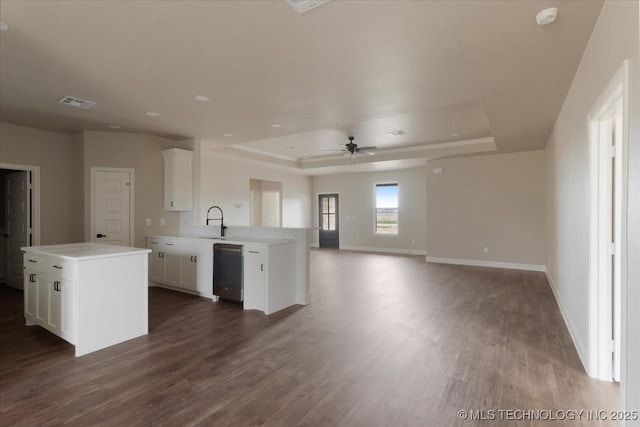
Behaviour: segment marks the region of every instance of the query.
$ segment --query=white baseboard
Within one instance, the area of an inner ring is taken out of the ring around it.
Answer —
[[[558,294],[557,287],[552,277],[546,268],[544,271],[549,284],[566,326],[569,332],[579,357],[585,371],[588,375],[586,351],[584,345],[576,333],[566,313],[566,311]]]
[[[422,250],[401,249],[393,248],[370,247],[354,246],[348,245],[344,245],[339,248],[345,250],[357,251],[370,252],[381,253],[398,254],[421,255],[426,255],[426,251]]]
[[[492,261],[479,260],[459,259],[438,257],[426,256],[426,262],[427,262],[462,265],[488,267],[522,270],[529,271],[539,271],[541,272],[546,271],[545,265],[541,265],[517,263],[500,262]]]

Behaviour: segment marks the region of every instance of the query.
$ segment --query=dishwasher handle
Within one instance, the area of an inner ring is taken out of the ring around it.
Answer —
[[[214,244],[213,248],[214,252],[225,252],[223,253],[242,255],[242,246],[238,245],[226,244]]]

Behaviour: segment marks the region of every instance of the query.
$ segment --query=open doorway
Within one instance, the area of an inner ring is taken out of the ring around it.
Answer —
[[[627,67],[626,62],[605,90],[591,112],[589,119],[590,133],[590,193],[591,197],[590,216],[590,274],[589,315],[589,375],[602,380],[619,382],[621,377],[622,351],[622,302],[623,284],[626,280],[626,263],[627,162],[626,108],[625,98]]]
[[[12,164],[0,163],[0,191],[2,195],[0,209],[0,281],[13,288],[23,289],[23,258],[21,248],[39,244],[39,167]]]
[[[255,179],[249,179],[249,185],[251,209],[250,218],[250,225],[256,227],[282,227],[282,183],[278,182]]]

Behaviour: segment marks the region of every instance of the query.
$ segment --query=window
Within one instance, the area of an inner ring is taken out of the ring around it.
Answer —
[[[391,184],[376,184],[376,234],[398,235],[398,183],[393,183]]]
[[[320,197],[322,206],[321,209],[321,229],[327,231],[336,231],[336,195],[321,195]]]

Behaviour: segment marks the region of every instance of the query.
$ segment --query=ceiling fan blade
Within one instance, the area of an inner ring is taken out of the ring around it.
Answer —
[[[365,147],[358,147],[357,151],[363,151],[374,150],[378,148],[375,146],[369,146]]]

